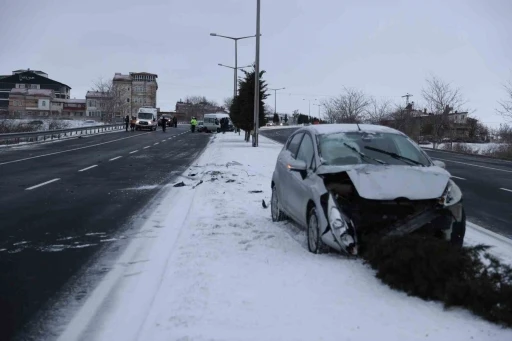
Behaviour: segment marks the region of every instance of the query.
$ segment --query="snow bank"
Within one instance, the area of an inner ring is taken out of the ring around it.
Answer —
[[[501,143],[457,143],[453,142],[454,146],[456,144],[461,145],[469,150],[471,150],[471,153],[476,154],[484,154],[499,148],[504,145]],[[438,145],[436,149],[439,150],[443,151],[445,147],[446,146],[450,147],[450,143],[442,143]],[[433,149],[433,144],[429,143],[431,144],[420,145],[420,147]]]
[[[38,131],[50,130],[50,124],[53,122],[57,123],[62,126],[62,129],[72,128],[76,128],[95,125],[104,125],[104,122],[96,122],[93,124],[85,123],[86,119],[78,120],[71,120],[43,119],[35,118],[33,119],[2,119],[1,121],[6,124],[13,126],[24,124],[30,124],[30,122],[39,121],[43,123],[39,125],[35,125]]]
[[[102,340],[378,340],[512,340],[512,330],[501,329],[462,310],[445,311],[440,303],[427,302],[390,289],[375,278],[375,272],[358,260],[349,260],[335,253],[316,255],[307,252],[304,232],[290,223],[272,223],[269,209],[262,208],[262,199],[269,201],[271,176],[281,145],[261,136],[259,148],[253,148],[236,134],[216,134],[202,156],[179,180],[187,186],[172,188],[141,229],[149,238],[134,239],[117,263],[88,299],[61,336],[61,340],[87,339]],[[487,235],[472,233],[471,242],[489,242]]]

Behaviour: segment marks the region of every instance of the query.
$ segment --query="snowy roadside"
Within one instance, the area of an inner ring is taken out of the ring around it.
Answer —
[[[271,176],[281,145],[260,136],[260,148],[253,148],[239,136],[232,134],[215,134],[204,153],[183,177],[184,186],[172,188],[141,229],[151,238],[133,240],[115,266],[85,302],[61,336],[62,340],[88,339],[95,340],[384,340],[512,340],[512,332],[484,321],[464,310],[445,311],[440,303],[427,302],[390,289],[374,276],[374,272],[360,260],[349,260],[337,254],[314,255],[307,251],[304,232],[289,223],[271,223],[269,210],[262,207],[262,199],[269,201]],[[484,233],[475,233],[472,228],[468,240],[472,243],[494,244],[494,239]],[[510,249],[503,246],[499,248],[502,257],[512,259]]]

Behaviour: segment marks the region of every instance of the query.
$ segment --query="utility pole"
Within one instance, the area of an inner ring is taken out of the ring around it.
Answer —
[[[269,89],[268,90],[274,91],[275,95],[274,100],[275,98],[274,113],[275,115],[277,112],[277,92],[278,90],[282,90],[286,88],[284,86],[283,88]]]
[[[253,147],[258,147],[258,141],[259,109],[260,95],[259,72],[259,68],[260,46],[260,0],[257,0],[256,30],[256,45],[255,68],[255,86],[254,109],[254,128]]]
[[[413,96],[414,95],[412,95],[408,93],[407,94],[402,96],[403,99],[405,96],[406,100],[406,105],[410,104],[409,103],[409,98]]]

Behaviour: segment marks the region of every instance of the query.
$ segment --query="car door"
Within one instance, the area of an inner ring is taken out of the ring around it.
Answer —
[[[314,145],[312,135],[307,131],[302,139],[296,155],[296,159],[304,161],[308,167],[306,175],[304,178],[299,172],[289,172],[292,173],[290,178],[291,182],[289,186],[290,188],[290,198],[289,202],[290,206],[290,214],[299,224],[306,225],[306,210],[307,204],[311,196],[311,187],[313,184],[315,175],[314,171],[316,167],[315,158]]]
[[[294,160],[304,133],[302,132],[298,132],[290,137],[283,151],[279,154],[276,166],[277,175],[276,186],[278,196],[281,208],[287,216],[291,216],[289,200],[293,197],[290,196],[290,187],[293,182],[292,179],[294,173],[289,170],[288,166],[291,160]]]

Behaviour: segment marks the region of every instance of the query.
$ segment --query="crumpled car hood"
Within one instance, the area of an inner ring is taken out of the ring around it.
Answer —
[[[362,198],[374,200],[392,200],[402,197],[412,200],[416,200],[433,199],[441,197],[445,189],[450,178],[450,174],[445,169],[435,166],[426,167],[408,166],[386,165],[367,165],[335,166],[320,166],[317,170],[317,174],[323,174],[345,172],[350,178],[358,193]]]

